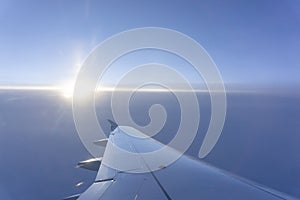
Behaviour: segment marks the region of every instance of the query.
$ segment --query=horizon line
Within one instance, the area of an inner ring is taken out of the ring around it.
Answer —
[[[136,88],[125,87],[119,88],[103,86],[98,86],[95,90],[95,92],[111,92],[115,91],[122,92],[127,92],[135,90],[134,92],[187,92],[209,92],[208,89],[199,89],[185,90],[178,88],[170,90],[166,88],[149,87],[136,89]],[[31,91],[29,90],[36,91],[53,91],[64,92],[73,93],[73,87],[68,86],[68,87],[64,86],[52,85],[0,85],[0,90],[14,90]],[[240,93],[249,92],[258,92],[261,90],[249,89],[250,88],[244,89],[231,89],[225,88],[225,92],[235,93],[242,92]],[[214,90],[210,92],[222,92],[224,91],[219,91]]]

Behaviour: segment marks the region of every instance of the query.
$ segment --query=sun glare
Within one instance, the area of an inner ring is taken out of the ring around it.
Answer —
[[[74,90],[74,83],[68,82],[70,83],[63,84],[61,87],[61,93],[64,98],[68,99],[72,99]]]

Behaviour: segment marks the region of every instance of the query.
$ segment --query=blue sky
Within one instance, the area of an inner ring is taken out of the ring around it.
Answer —
[[[60,85],[74,80],[77,71],[84,59],[95,46],[107,38],[122,31],[134,28],[153,26],[173,29],[181,32],[195,39],[207,50],[217,65],[226,84],[235,83],[246,87],[276,87],[280,86],[296,88],[299,96],[229,95],[227,119],[222,140],[223,144],[216,146],[215,154],[207,161],[212,161],[224,168],[284,191],[299,196],[299,147],[298,143],[299,127],[300,49],[300,0],[206,0],[177,1],[173,0],[93,1],[55,0],[36,1],[30,0],[0,0],[0,87],[14,85],[27,87],[33,85]],[[69,101],[62,101],[57,97],[20,93],[1,93],[0,98],[2,103],[0,119],[1,137],[1,145],[0,157],[8,163],[1,167],[0,198],[39,199],[52,199],[83,191],[83,188],[74,188],[75,184],[82,180],[86,182],[85,187],[94,180],[94,174],[73,168],[77,161],[86,159],[87,154],[76,135]],[[132,64],[150,61],[157,54],[153,53],[144,59],[146,51],[135,54],[143,58],[139,60],[130,60],[134,55],[128,55],[126,62]],[[101,100],[103,112],[110,116],[110,100],[106,97]],[[161,54],[171,64],[185,65],[171,55]],[[193,72],[186,68],[185,73],[189,74],[191,78],[195,78]],[[230,158],[223,162],[227,154]],[[119,75],[123,69],[115,73]],[[146,108],[138,111],[144,112]]]
[[[150,26],[156,26],[174,29],[190,36],[200,43],[209,53],[217,65],[226,83],[234,83],[258,85],[300,85],[300,2],[287,0],[239,1],[232,0],[228,1],[215,0],[207,1],[102,1],[73,1],[69,0],[61,1],[29,1],[0,0],[0,85],[56,85],[73,80],[81,63],[91,50],[100,42],[112,35],[129,29]]]

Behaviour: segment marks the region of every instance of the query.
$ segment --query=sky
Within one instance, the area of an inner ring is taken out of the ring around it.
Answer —
[[[49,89],[72,86],[81,65],[89,54],[97,45],[113,35],[133,28],[152,27],[160,27],[172,29],[183,33],[194,39],[206,49],[218,67],[226,86],[236,84],[243,88],[292,88],[299,92],[300,84],[300,0],[294,0],[206,0],[191,0],[187,1],[167,0],[132,0],[124,1],[109,0],[105,1],[87,0],[83,1],[63,0],[40,1],[26,0],[21,1],[11,0],[0,0],[0,89]],[[93,181],[94,175],[75,169],[74,165],[81,159],[88,155],[76,134],[72,116],[72,111],[69,101],[62,101],[51,93],[45,97],[37,93],[4,93],[0,92],[0,126],[1,146],[0,157],[8,163],[1,168],[0,198],[10,199],[1,195],[6,193],[14,197],[33,199],[58,199],[53,197],[76,193],[74,185],[86,177]],[[224,168],[284,191],[299,196],[299,158],[298,154],[299,122],[299,95],[291,96],[258,96],[230,94],[228,100],[228,115],[221,141],[223,145],[216,146],[216,150],[210,159]],[[116,62],[108,72],[105,81],[113,82],[127,69],[133,66],[155,60],[174,65],[189,78],[197,82],[201,82],[190,67],[173,55],[149,50],[130,54]],[[110,109],[108,100],[100,110]],[[32,159],[39,161],[36,165],[32,165]],[[231,158],[223,161],[227,154]],[[233,154],[232,149],[240,149]],[[277,148],[283,144],[284,148]],[[135,60],[136,56],[142,59]],[[146,108],[138,111],[144,112]]]
[[[226,84],[232,83],[256,85],[281,85],[294,86],[300,84],[300,2],[288,0],[239,1],[233,0],[224,2],[220,0],[202,1],[133,1],[73,1],[69,0],[59,1],[30,1],[0,0],[0,86],[59,85],[63,85],[74,81],[77,73],[83,61],[94,48],[98,44],[114,34],[134,28],[147,27],[162,27],[177,30],[193,38],[205,48],[217,65]]]

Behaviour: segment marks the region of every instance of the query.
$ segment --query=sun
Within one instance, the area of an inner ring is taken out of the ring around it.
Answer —
[[[61,94],[64,98],[68,99],[72,99],[73,97],[74,87],[74,83],[72,82],[67,82],[69,83],[62,84],[60,88],[61,90]]]

